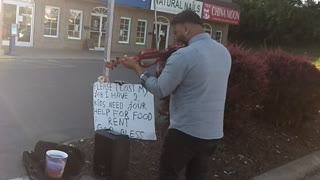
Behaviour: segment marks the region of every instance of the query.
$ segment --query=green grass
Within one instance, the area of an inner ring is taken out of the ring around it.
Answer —
[[[313,63],[316,67],[320,68],[320,56],[319,58],[313,61]]]
[[[291,47],[284,47],[282,48],[289,52],[294,53],[292,54],[309,55],[315,57],[315,59],[316,59],[320,58],[320,46],[318,45],[305,45],[307,46]]]
[[[317,44],[304,44],[306,45],[288,46],[281,46],[279,47],[290,53],[300,55],[307,55],[311,57],[312,57],[313,61],[312,62],[315,66],[320,68],[320,46]],[[276,48],[278,47],[273,47]]]
[[[320,45],[310,44],[308,45],[292,47],[284,47],[282,48],[289,52],[294,54],[305,55],[311,56],[313,60],[312,59],[312,64],[313,64],[318,68],[320,68]]]

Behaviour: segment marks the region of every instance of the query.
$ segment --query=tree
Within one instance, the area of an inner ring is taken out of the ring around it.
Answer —
[[[230,31],[230,40],[235,41],[244,42],[252,44],[259,44],[263,43],[266,45],[271,45],[288,44],[302,42],[315,42],[320,40],[320,21],[316,18],[320,17],[320,9],[319,3],[315,3],[315,0],[310,0],[305,4],[300,0],[237,0],[241,8],[240,26],[231,26]]]

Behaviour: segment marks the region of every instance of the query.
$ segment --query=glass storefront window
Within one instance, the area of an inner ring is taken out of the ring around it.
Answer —
[[[119,43],[129,43],[129,35],[131,23],[131,18],[123,17],[121,17],[120,24],[120,28]]]
[[[212,29],[211,25],[210,25],[206,23],[203,24],[204,30],[206,32],[211,36],[212,36]]]
[[[139,18],[137,28],[136,40],[136,44],[144,45],[145,43],[146,37],[147,25],[147,21],[145,20],[140,20]]]
[[[16,13],[17,8],[16,5],[8,4],[4,4],[4,7],[5,13],[3,13],[3,24],[2,39],[5,40],[9,40],[10,38],[10,28],[11,24],[16,24]]]
[[[217,42],[222,43],[222,31],[216,31],[216,37],[215,38]]]
[[[71,8],[70,12],[69,17],[68,23],[69,21],[68,30],[68,39],[76,39],[80,40],[81,38],[82,26],[82,22],[83,12],[78,10],[72,10]]]
[[[45,13],[44,30],[44,36],[47,37],[58,37],[59,24],[60,18],[59,20],[60,12],[60,8],[56,7],[46,6],[45,9]]]
[[[19,16],[18,20],[19,24],[18,29],[19,33],[18,37],[18,41],[25,42],[30,42],[31,40],[31,33],[32,15],[32,8],[30,7],[19,7]]]

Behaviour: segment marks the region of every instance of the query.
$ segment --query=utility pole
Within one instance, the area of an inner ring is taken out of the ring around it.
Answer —
[[[3,26],[3,13],[4,15],[3,11],[4,1],[2,0],[0,0],[0,56],[3,55],[4,55],[4,51],[2,47],[2,36],[3,32],[2,34]]]
[[[154,15],[155,21],[154,19],[155,29],[155,34],[154,32],[155,36],[156,46],[156,50],[159,50],[160,48],[160,41],[161,39],[159,35],[160,30],[158,30],[157,12],[156,1],[157,0],[153,0],[154,10]],[[159,72],[161,71],[160,65],[158,62],[156,65],[156,71]]]
[[[108,6],[107,21],[106,26],[107,24],[107,30],[105,38],[105,42],[104,57],[104,61],[106,62],[111,60],[111,51],[112,39],[113,23],[114,17],[113,19],[114,13],[114,6],[115,0],[108,0]],[[108,68],[104,66],[103,70],[105,78],[109,78],[109,68]]]
[[[157,14],[156,5],[156,0],[153,0],[154,10],[154,14],[155,22],[154,20],[155,28],[155,34],[154,32],[155,36],[156,46],[156,50],[159,50],[160,40],[159,41],[160,37],[157,35],[159,34],[158,31]]]

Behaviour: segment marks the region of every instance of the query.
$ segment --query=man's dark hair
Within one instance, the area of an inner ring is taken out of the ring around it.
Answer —
[[[193,11],[189,9],[187,10],[185,10],[179,13],[172,19],[171,24],[172,25],[188,23],[203,25],[202,24],[200,17]]]

